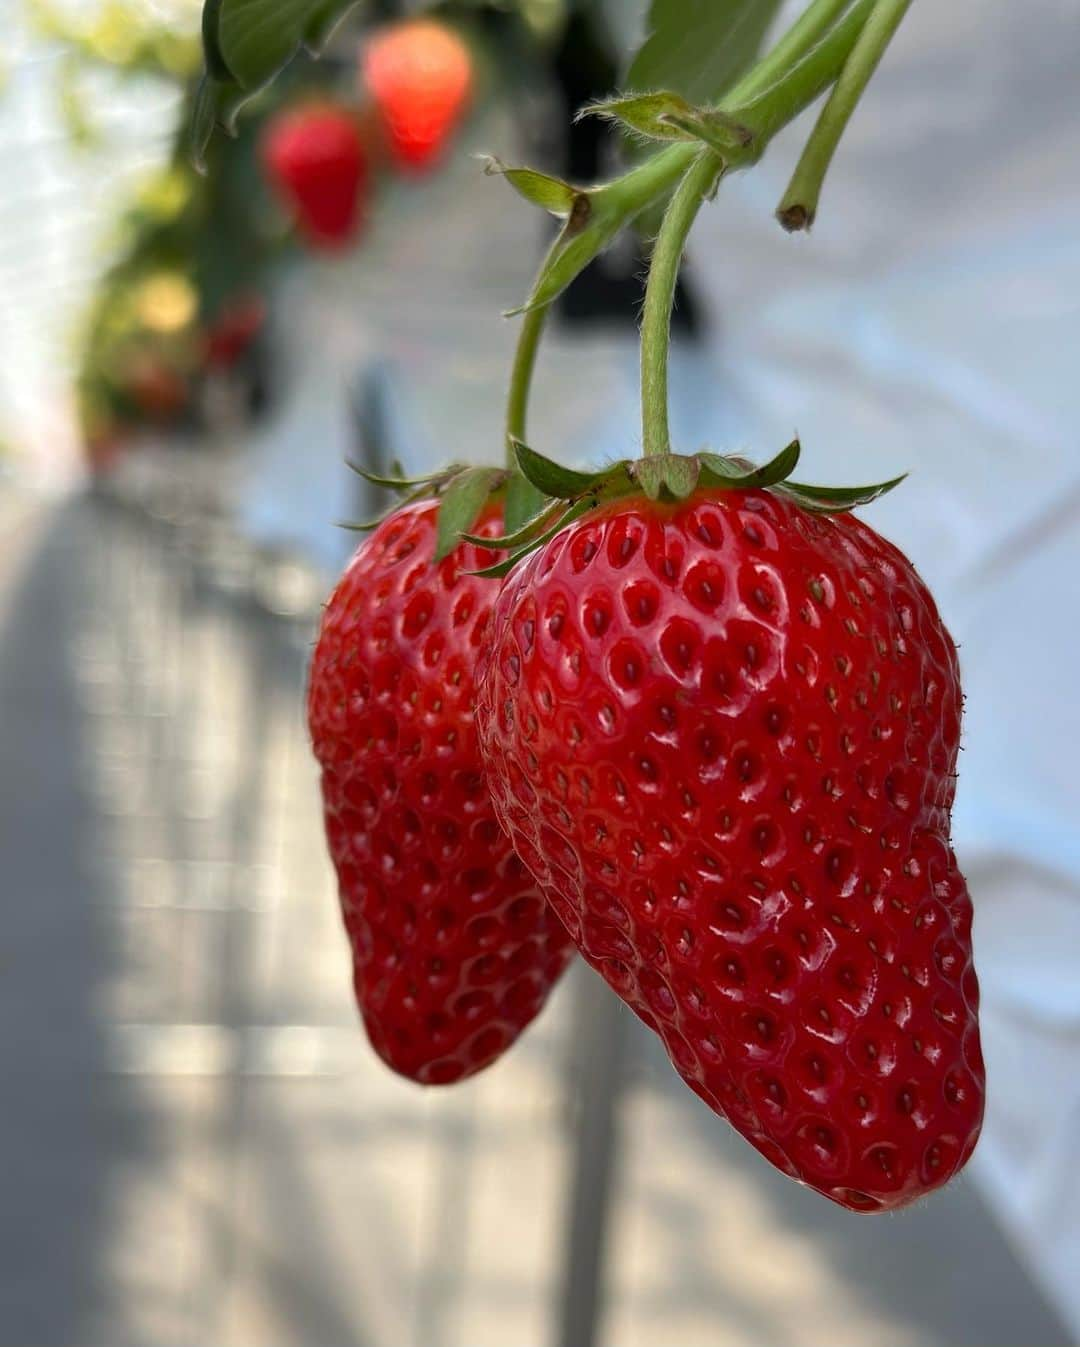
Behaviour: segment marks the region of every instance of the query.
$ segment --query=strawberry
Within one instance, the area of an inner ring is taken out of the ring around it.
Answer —
[[[187,405],[189,392],[187,383],[182,375],[157,354],[147,351],[134,357],[127,372],[125,390],[128,397],[145,419],[158,423],[166,423],[177,419]]]
[[[237,295],[226,301],[204,334],[203,347],[205,361],[208,367],[221,370],[231,370],[244,356],[258,335],[266,319],[266,305],[259,295]]]
[[[395,23],[374,36],[365,47],[362,57],[362,78],[378,106],[392,156],[402,169],[423,171],[432,167],[442,156],[450,138],[469,104],[472,88],[472,64],[468,49],[458,36],[442,24],[427,18]]]
[[[326,829],[353,957],[355,993],[371,1042],[382,1059],[399,1073],[425,1084],[451,1083],[479,1071],[499,1057],[538,1013],[574,949],[495,820],[482,769],[473,721],[474,661],[487,632],[497,587],[466,573],[480,553],[463,544],[435,565],[437,504],[427,500],[395,511],[360,545],[326,608],[311,667],[308,722],[321,769]],[[502,514],[489,504],[478,526],[481,533],[497,533]]]
[[[720,489],[739,465],[702,454],[719,471],[684,481],[681,491],[604,499],[618,469],[610,470],[589,502],[583,476],[571,473],[580,497],[565,526],[516,567],[497,599],[490,648],[481,670],[476,721],[497,815],[585,958],[661,1039],[685,1083],[781,1170],[851,1210],[896,1208],[943,1184],[964,1165],[978,1139],[985,1093],[971,947],[972,904],[948,840],[962,706],[955,647],[926,588],[907,559],[863,521],[803,508],[822,488]]]
[[[307,242],[315,248],[333,250],[346,246],[357,235],[369,173],[368,155],[355,117],[349,109],[328,102],[300,104],[278,114],[269,125],[262,144],[263,162],[271,183],[291,213]]]

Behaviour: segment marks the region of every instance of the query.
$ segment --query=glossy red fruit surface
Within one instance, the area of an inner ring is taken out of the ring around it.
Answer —
[[[512,571],[496,605],[492,650],[481,679],[476,718],[497,813],[584,956],[662,1039],[684,1081],[779,1168],[850,1209],[872,1211],[901,1206],[945,1182],[967,1161],[979,1134],[984,1093],[968,893],[948,841],[962,705],[955,648],[923,583],[903,555],[858,518],[813,516],[773,493],[698,493],[680,507],[623,501],[570,527]]]
[[[292,214],[304,238],[315,248],[334,249],[347,245],[358,233],[369,174],[368,156],[354,115],[347,108],[324,103],[298,105],[277,115],[268,128],[263,144],[263,159],[272,184]]]
[[[491,555],[464,545],[435,566],[436,504],[428,501],[396,511],[361,544],[326,608],[310,672],[309,727],[321,769],[327,835],[339,882],[342,910],[353,953],[355,992],[373,1047],[393,1070],[425,1084],[445,1084],[467,1077],[495,1061],[537,1015],[574,949],[495,819],[480,761],[473,718],[475,660],[487,633],[498,585],[463,573],[489,563]],[[478,529],[484,536],[497,536],[502,518],[490,509]]]
[[[463,40],[442,24],[425,18],[393,24],[371,39],[363,52],[362,76],[380,111],[392,155],[400,166],[418,171],[430,168],[439,160],[469,104],[473,84],[471,56]]]

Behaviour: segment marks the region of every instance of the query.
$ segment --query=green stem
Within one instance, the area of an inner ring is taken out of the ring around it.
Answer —
[[[842,71],[874,14],[874,0],[818,0],[759,64],[730,90],[718,108],[752,131],[755,143],[748,152],[750,159],[759,157],[769,139],[813,101]],[[674,150],[657,157],[650,166],[655,176],[649,185],[653,189],[668,165],[658,166],[657,161],[669,157],[671,170],[677,165],[682,177],[669,205],[652,255],[641,330],[641,380],[643,451],[646,457],[671,454],[668,402],[668,373],[671,313],[683,252],[693,221],[721,171],[738,163],[737,158],[720,159],[715,153],[691,147],[693,158],[676,160]]]
[[[506,465],[512,469],[516,466],[512,444],[514,440],[524,442],[526,438],[528,401],[539,347],[550,305],[542,305],[525,311],[515,353],[506,413]]]
[[[798,49],[784,39],[720,102],[719,109],[752,131],[756,142],[754,158],[759,157],[770,140],[815,101],[839,76],[874,11],[876,0],[856,0],[832,27],[808,24],[801,37]]]
[[[812,132],[777,212],[780,222],[789,230],[809,228],[815,218],[823,181],[842,135],[869,81],[910,5],[911,0],[879,0],[856,41]]]
[[[726,95],[716,109],[752,130],[754,141],[743,150],[728,155],[723,166],[729,170],[757,160],[772,136],[818,98],[839,76],[874,7],[875,0],[816,0],[779,41]],[[524,434],[525,408],[539,333],[547,307],[617,234],[651,205],[667,196],[693,167],[701,152],[699,144],[677,144],[656,154],[623,176],[590,192],[591,217],[582,229],[559,236],[537,276],[516,357],[507,422],[508,432],[521,439]],[[664,373],[652,359],[658,381],[663,382]],[[656,398],[649,393],[649,406],[656,406]],[[665,440],[657,425],[657,443]]]
[[[646,457],[671,453],[668,413],[668,365],[671,315],[682,257],[689,232],[706,196],[710,193],[724,165],[713,151],[699,152],[697,160],[685,174],[667,209],[652,253],[641,328],[641,381],[643,448]]]
[[[807,55],[818,44],[841,15],[852,6],[854,0],[815,0],[777,41],[767,54],[756,62],[730,93],[741,101],[747,102],[761,95],[785,73]]]
[[[760,157],[768,141],[821,95],[838,77],[874,7],[876,0],[818,0],[716,106],[716,110],[749,127],[756,141],[745,153],[746,163]],[[673,188],[688,170],[700,151],[696,144],[678,144],[657,153],[630,172],[599,191],[610,196],[623,225]],[[728,156],[727,168],[737,168],[745,161],[738,155]],[[842,19],[833,22],[846,6]]]

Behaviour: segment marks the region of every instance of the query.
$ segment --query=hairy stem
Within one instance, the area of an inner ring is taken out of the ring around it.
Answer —
[[[508,468],[515,469],[516,461],[513,450],[513,441],[526,441],[528,402],[539,347],[550,305],[540,305],[525,312],[516,348],[506,411],[506,460]]]
[[[685,174],[667,209],[652,253],[641,328],[641,379],[643,450],[646,457],[671,453],[668,412],[668,365],[671,314],[682,257],[687,237],[699,210],[723,169],[721,161],[713,151],[699,151],[697,160]]]
[[[823,181],[842,135],[869,81],[910,5],[911,0],[878,0],[852,49],[807,143],[777,213],[782,224],[789,230],[809,228],[815,218]]]
[[[715,109],[751,131],[750,144],[732,150],[723,160],[723,169],[739,168],[758,159],[773,136],[797,116],[837,80],[875,7],[876,0],[816,0],[753,68],[731,88]],[[537,277],[525,324],[535,317],[536,329],[528,325],[521,335],[510,399],[508,430],[519,439],[524,435],[525,408],[543,313],[554,299],[625,227],[651,205],[667,197],[696,165],[702,150],[698,143],[673,144],[619,178],[590,192],[591,218],[581,230],[571,234],[565,231],[552,247]],[[670,298],[659,319],[648,312],[651,354],[646,373],[648,406],[657,408],[656,389],[666,386],[666,343],[656,343],[657,333],[669,325]],[[646,444],[666,443],[666,430],[656,413],[654,432],[646,431]]]
[[[856,0],[833,26],[807,24],[797,45],[784,39],[735,86],[719,105],[721,110],[749,129],[756,139],[757,158],[774,135],[797,117],[837,79],[875,9],[876,0]]]
[[[814,0],[761,60],[755,63],[732,91],[741,101],[750,101],[765,92],[785,72],[790,69],[816,47],[844,12],[852,8],[854,0]]]

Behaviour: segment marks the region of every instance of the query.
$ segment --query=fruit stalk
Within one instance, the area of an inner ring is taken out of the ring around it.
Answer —
[[[804,149],[790,183],[777,212],[781,224],[790,231],[809,228],[815,219],[822,183],[842,135],[864,91],[909,7],[912,0],[880,0],[860,34]]]
[[[829,163],[848,119],[911,0],[858,0],[846,8],[837,0],[818,0],[734,89],[720,107],[749,132],[748,156],[758,158],[768,140],[826,86],[839,50],[850,52],[807,153],[821,132],[819,149],[811,154],[807,169],[814,207]],[[643,453],[647,457],[671,454],[668,406],[668,371],[671,316],[679,271],[688,236],[705,197],[713,191],[720,175],[739,159],[726,161],[707,149],[692,159],[668,206],[652,255],[641,330],[641,382]],[[802,227],[789,224],[781,209],[780,218],[787,228]],[[835,102],[836,110],[825,120]]]
[[[700,153],[673,196],[664,218],[651,258],[641,329],[641,383],[643,450],[646,457],[671,454],[668,410],[668,366],[671,316],[682,257],[688,235],[702,204],[723,171],[725,165],[713,151],[705,150]]]
[[[516,466],[513,447],[514,442],[526,440],[528,403],[536,360],[550,305],[542,305],[525,311],[515,353],[506,412],[506,465],[512,469]]]

